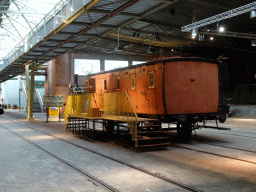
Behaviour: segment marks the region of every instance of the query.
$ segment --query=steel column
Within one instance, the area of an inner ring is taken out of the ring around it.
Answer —
[[[27,111],[28,109],[29,104],[30,106],[29,101],[29,95],[28,97],[30,90],[29,92],[30,88],[30,84],[29,73],[29,65],[26,65],[25,67],[26,81],[26,92],[27,106]]]
[[[105,71],[105,60],[104,59],[100,59],[100,71]]]
[[[34,93],[34,81],[35,71],[35,67],[36,63],[34,61],[31,65],[31,74],[30,72],[31,76],[30,86],[29,97],[28,113],[27,121],[28,120],[34,120],[33,113],[33,109]]]

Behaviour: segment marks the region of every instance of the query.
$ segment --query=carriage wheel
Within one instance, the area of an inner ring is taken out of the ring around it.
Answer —
[[[114,130],[114,121],[107,120],[109,121],[106,121],[105,127],[107,132],[110,133],[112,133]]]
[[[177,126],[177,132],[179,139],[183,140],[181,141],[186,141],[190,139],[192,132],[192,125],[189,123],[184,123],[182,124],[178,123]]]

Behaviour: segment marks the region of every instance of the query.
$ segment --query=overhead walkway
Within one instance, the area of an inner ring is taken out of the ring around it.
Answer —
[[[33,63],[39,65],[51,60],[71,50],[77,49],[91,44],[98,48],[103,47],[100,45],[108,45],[110,39],[117,39],[116,33],[119,28],[122,28],[123,36],[121,37],[127,41],[145,44],[156,45],[163,47],[169,47],[171,46],[170,42],[163,42],[166,34],[162,29],[152,29],[151,33],[159,33],[162,38],[162,42],[153,40],[150,40],[150,36],[149,31],[143,31],[143,27],[151,25],[151,23],[138,21],[140,20],[178,1],[178,0],[169,1],[153,0],[129,0],[125,1],[113,0],[61,0],[30,33],[4,58],[2,66],[0,66],[0,83],[10,79],[20,74],[25,72],[25,65],[31,65]],[[131,37],[135,30],[139,31],[143,37],[136,38]],[[145,39],[149,39],[147,42],[145,42]],[[97,45],[95,45],[95,41],[97,41]]]

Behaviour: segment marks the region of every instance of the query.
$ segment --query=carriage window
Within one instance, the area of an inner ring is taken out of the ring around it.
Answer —
[[[135,89],[135,74],[132,74],[131,77],[131,89]]]
[[[153,71],[154,72],[149,72],[149,77],[148,75],[149,81],[149,88],[155,88],[155,72]]]
[[[107,89],[107,83],[106,79],[103,80],[104,85],[103,85],[104,87],[104,91],[108,90]]]
[[[120,89],[120,77],[116,77],[116,89]]]

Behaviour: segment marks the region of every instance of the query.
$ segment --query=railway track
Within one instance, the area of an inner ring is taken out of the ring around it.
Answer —
[[[27,142],[32,145],[43,151],[56,159],[60,161],[71,168],[75,170],[81,174],[85,176],[92,182],[95,184],[99,185],[109,191],[118,192],[118,190],[111,186],[107,184],[95,177],[76,166],[52,153],[39,146],[39,145],[32,141],[26,138],[21,135],[18,134],[14,131],[13,131],[2,125],[0,125],[2,127],[6,130],[10,131],[11,132],[15,135],[19,137]]]
[[[241,137],[252,138],[256,138],[256,136],[241,135],[237,134],[227,133],[220,133],[223,135],[228,135]],[[246,132],[234,131],[230,131],[232,132],[236,132],[248,134],[256,134],[256,133],[252,132]],[[221,134],[213,131],[212,131],[210,133],[217,134]],[[209,130],[208,132],[209,134]]]
[[[217,156],[234,160],[250,163],[252,164],[256,164],[256,162],[250,161],[249,161],[242,159],[234,157],[231,157],[226,155],[222,155],[217,153],[205,151],[204,150],[196,149],[189,147],[182,146],[176,142],[171,145],[173,147],[182,148],[184,149],[193,151],[206,154],[211,155]],[[210,142],[199,141],[201,142],[194,141],[193,144],[203,144],[217,147],[222,148],[234,150],[245,152],[249,153],[256,154],[256,151],[255,151],[244,149],[233,147],[226,146],[218,144],[208,143]],[[256,138],[256,137],[244,135],[231,134],[227,133],[221,133],[222,135],[226,135],[242,137],[251,138]],[[256,134],[256,133],[252,132],[248,132],[234,131],[231,130],[231,132],[236,132],[248,134]],[[219,134],[219,133],[212,131],[210,133]],[[208,133],[210,132],[206,132]]]
[[[232,149],[240,151],[252,153],[256,153],[256,151],[254,151],[238,148],[232,147],[220,145],[219,144],[215,144],[203,142],[203,144],[214,146],[219,147],[230,149]]]
[[[177,145],[172,145],[172,147],[180,148],[188,150],[193,151],[200,153],[209,154],[207,155],[212,155],[225,158],[234,160],[248,163],[253,164],[255,164],[256,166],[256,162],[246,160],[234,157],[232,157],[225,155],[220,154],[212,152],[204,151],[205,150],[196,149],[188,147]],[[256,153],[256,152],[252,152],[255,153]]]
[[[126,162],[106,155],[82,146],[76,144],[66,140],[50,134],[45,132],[23,124],[12,121],[12,122],[23,126],[28,128],[46,135],[62,141],[79,148],[83,150],[87,151],[105,158],[133,169],[144,173],[153,177],[161,180],[174,185],[180,187],[189,191],[197,192],[201,192],[202,191],[193,187],[177,181],[166,177],[161,175],[158,173],[149,171],[145,169],[131,164]],[[0,125],[2,127],[10,131],[14,134],[33,145],[47,153],[53,157],[64,163],[68,166],[79,172],[90,179],[91,181],[96,183],[102,186],[110,191],[118,191],[118,190],[111,186],[110,186],[102,181],[93,176],[74,165],[61,158],[50,152],[39,146],[39,145],[32,141],[13,131],[2,125]],[[17,116],[12,116],[15,117]],[[19,116],[22,117],[24,116]]]

